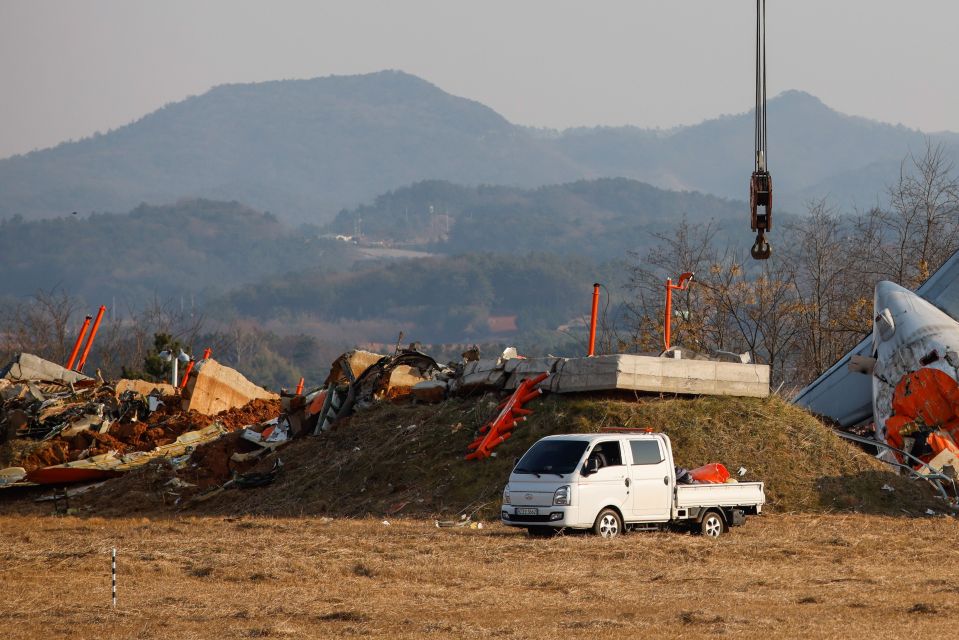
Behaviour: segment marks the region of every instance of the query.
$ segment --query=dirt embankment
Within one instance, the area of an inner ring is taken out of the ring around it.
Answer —
[[[227,491],[210,500],[190,508],[189,512],[240,513],[280,515],[323,514],[352,516],[373,515],[447,515],[476,512],[490,518],[498,511],[500,493],[514,462],[535,440],[553,433],[600,431],[609,427],[651,427],[670,435],[677,463],[688,468],[718,460],[734,471],[746,467],[744,479],[765,481],[769,509],[781,512],[842,510],[894,514],[921,514],[928,507],[943,509],[926,486],[899,477],[864,452],[842,440],[806,412],[775,398],[766,400],[712,397],[637,401],[602,400],[553,396],[529,404],[534,412],[496,452],[494,459],[465,462],[466,445],[494,410],[497,399],[492,395],[477,399],[455,400],[432,406],[395,406],[383,403],[341,422],[328,436],[298,440],[277,452],[285,468],[272,485],[255,489]],[[125,485],[155,485],[166,478],[149,478],[150,469],[111,482],[113,495]],[[226,460],[217,477],[227,479],[227,474],[252,468]],[[197,455],[215,457],[226,442],[198,451]],[[93,512],[106,507],[93,497],[89,505]],[[147,512],[161,501],[139,505]],[[259,463],[260,468],[272,464],[272,457]],[[895,491],[882,491],[883,484]]]

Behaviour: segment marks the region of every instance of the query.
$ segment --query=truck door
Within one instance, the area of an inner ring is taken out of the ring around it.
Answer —
[[[629,469],[631,496],[631,515],[626,518],[635,521],[666,521],[670,518],[671,490],[669,462],[659,438],[629,439],[631,462]]]
[[[596,442],[586,458],[588,466],[592,458],[598,460],[599,469],[595,473],[580,477],[578,494],[580,503],[580,519],[585,524],[588,519],[590,525],[602,508],[611,505],[618,507],[627,519],[629,510],[628,500],[627,471],[620,441],[615,439]]]

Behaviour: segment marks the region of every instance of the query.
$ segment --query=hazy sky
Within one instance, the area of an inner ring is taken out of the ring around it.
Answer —
[[[749,109],[753,94],[754,1],[750,0],[498,1],[363,0],[283,2],[136,0],[83,1],[0,0],[0,157],[115,128],[164,105],[223,83],[361,73],[395,67],[421,76],[449,92],[483,102],[516,123],[560,128],[577,125],[626,124],[667,127]],[[840,111],[928,130],[959,130],[959,83],[957,79],[959,2],[943,0],[768,0],[768,56],[770,95],[791,87],[809,91]]]

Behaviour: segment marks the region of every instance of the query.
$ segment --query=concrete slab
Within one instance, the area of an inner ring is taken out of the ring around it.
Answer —
[[[720,395],[754,397],[767,397],[769,393],[769,367],[764,365],[698,360],[687,360],[623,354],[568,359],[557,364],[555,373],[549,380],[548,390],[558,393],[594,391],[629,390],[659,393],[674,393],[700,395]]]
[[[523,380],[534,377],[544,372],[554,373],[565,363],[566,359],[557,357],[541,357],[543,358],[513,359],[507,361],[505,369],[510,375],[504,387],[510,390],[516,389]],[[540,385],[545,389],[549,389],[550,379]]]
[[[32,380],[48,382],[74,383],[83,380],[90,380],[88,376],[69,370],[58,364],[28,353],[19,353],[0,373],[0,377],[12,381],[25,381]]]
[[[482,359],[477,361],[470,362],[465,365],[463,374],[456,381],[454,391],[479,388],[502,388],[506,381],[507,375],[502,364],[498,360],[488,359]]]

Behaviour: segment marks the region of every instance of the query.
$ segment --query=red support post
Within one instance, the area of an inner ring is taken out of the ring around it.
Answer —
[[[669,351],[671,343],[671,328],[672,306],[672,291],[673,287],[671,278],[667,278],[665,285],[666,291],[664,327],[664,341],[665,351]]]
[[[594,283],[591,318],[589,339],[588,356],[592,357],[595,352],[595,343],[597,319],[598,307],[601,283]]]
[[[185,389],[187,383],[191,372],[195,364],[195,360],[191,359],[185,368],[183,376],[181,380],[178,388],[181,390]]]
[[[93,316],[87,315],[83,323],[66,365],[65,366],[66,369],[71,370],[79,353],[83,339],[90,324]]]
[[[664,327],[664,339],[665,351],[669,351],[671,347],[671,328],[672,306],[672,290],[678,290],[683,291],[687,289],[694,275],[692,272],[684,272],[680,277],[677,284],[673,286],[671,278],[667,278],[665,285],[666,293]]]
[[[195,360],[193,358],[187,365],[180,383],[179,388],[181,390],[185,389],[190,375],[195,365]],[[211,348],[207,347],[202,356],[203,360],[210,358],[212,352]]]
[[[76,369],[77,372],[81,372],[85,364],[101,322],[106,310],[106,307],[101,305],[98,312],[82,355]]]
[[[498,406],[496,417],[481,427],[479,431],[480,435],[468,445],[466,459],[471,460],[491,457],[493,449],[510,437],[515,426],[524,421],[531,411],[523,408],[522,404],[542,394],[542,390],[533,388],[549,377],[549,372],[544,372],[535,377],[522,381],[510,397]]]

